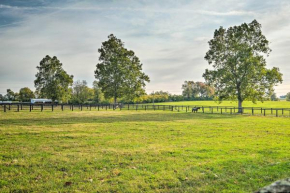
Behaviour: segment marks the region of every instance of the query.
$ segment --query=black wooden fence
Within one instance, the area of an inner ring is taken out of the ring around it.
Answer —
[[[249,115],[272,116],[285,116],[290,117],[290,108],[274,108],[252,107],[246,107],[240,108],[229,106],[210,106],[198,105],[192,106],[170,105],[134,104],[81,104],[77,105],[67,104],[41,104],[19,103],[14,103],[10,104],[0,104],[0,112],[18,112],[25,111],[23,112],[50,111],[89,111],[96,110],[94,111],[107,110],[145,110],[143,111],[151,110],[156,111],[160,110],[167,111],[192,112],[192,108],[196,107],[200,107],[197,113],[222,114],[244,114]]]

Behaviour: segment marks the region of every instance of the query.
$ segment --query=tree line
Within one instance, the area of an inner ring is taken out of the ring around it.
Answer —
[[[100,55],[99,62],[96,66],[94,73],[96,80],[90,89],[85,80],[80,80],[73,82],[73,76],[68,74],[63,68],[61,63],[56,56],[52,57],[48,56],[42,59],[37,67],[38,71],[34,83],[36,90],[34,94],[29,88],[22,88],[19,93],[15,93],[8,88],[5,98],[15,100],[18,96],[19,100],[25,101],[34,96],[42,98],[48,98],[57,101],[76,103],[95,102],[99,103],[106,102],[157,102],[201,99],[206,100],[210,100],[214,99],[219,101],[228,100],[234,100],[238,101],[240,111],[244,100],[249,100],[254,102],[268,100],[278,100],[274,92],[274,87],[282,82],[282,74],[276,66],[271,69],[266,69],[266,61],[265,57],[269,55],[271,51],[268,41],[262,32],[262,26],[255,19],[250,23],[244,23],[240,25],[227,28],[220,27],[219,29],[215,30],[213,38],[209,41],[209,49],[204,58],[213,67],[210,69],[206,69],[203,75],[205,82],[185,81],[182,87],[182,95],[172,95],[167,92],[162,91],[146,94],[145,89],[146,83],[150,83],[150,78],[142,70],[142,64],[139,59],[132,50],[126,49],[122,41],[112,34],[108,36],[108,40],[103,42],[98,51]],[[290,100],[290,93],[288,93],[285,99]]]

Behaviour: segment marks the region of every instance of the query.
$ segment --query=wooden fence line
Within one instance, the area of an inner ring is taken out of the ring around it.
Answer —
[[[177,105],[164,105],[142,104],[91,104],[41,104],[19,103],[15,103],[11,104],[0,104],[0,112],[14,111],[18,112],[23,111],[28,111],[30,112],[38,110],[42,112],[49,109],[49,110],[53,111],[56,109],[60,109],[61,111],[68,110],[73,111],[77,109],[81,111],[85,109],[90,111],[93,109],[100,111],[100,109],[105,110],[111,109],[114,110],[120,109],[119,110],[127,109],[125,110],[146,110],[144,111],[151,110],[162,110],[177,111],[192,112],[192,108],[196,107],[200,107],[198,113],[208,113],[212,114],[216,113],[223,114],[241,114],[256,115],[260,115],[265,116],[270,115],[278,117],[279,116],[290,116],[290,108],[273,108],[251,107],[244,107],[240,109],[236,107],[226,106],[213,106],[197,105],[193,106]]]

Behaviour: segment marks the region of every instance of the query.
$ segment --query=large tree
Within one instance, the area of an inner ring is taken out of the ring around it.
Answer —
[[[19,100],[23,102],[29,102],[31,98],[35,98],[35,96],[32,90],[27,87],[23,87],[25,88],[21,88],[19,92]]]
[[[206,54],[205,58],[209,64],[213,66],[213,70],[206,70],[203,76],[205,78],[206,82],[214,86],[216,97],[221,101],[227,99],[234,100],[238,100],[239,104],[239,110],[241,111],[243,101],[247,100],[258,101],[256,100],[262,101],[273,93],[273,87],[279,83],[282,83],[282,75],[276,67],[269,69],[266,68],[266,61],[264,57],[270,53],[269,43],[265,36],[262,33],[260,24],[255,20],[250,23],[243,23],[243,25],[231,27],[227,29],[221,27],[217,30],[215,30],[213,39],[209,41],[209,50]]]
[[[72,75],[68,75],[64,69],[62,67],[62,63],[58,60],[56,56],[52,57],[51,57],[47,55],[47,56],[40,61],[40,65],[38,66],[37,67],[38,71],[36,75],[36,79],[34,82],[36,89],[37,94],[41,97],[52,99],[53,101],[57,100],[62,101],[68,100],[67,99],[70,93],[69,92],[69,87],[72,85],[73,81],[73,77]]]
[[[101,62],[96,65],[95,77],[98,81],[98,84],[104,94],[106,98],[114,98],[114,102],[116,103],[118,98],[123,97],[132,99],[145,93],[144,92],[145,82],[150,82],[149,78],[146,74],[142,72],[142,65],[139,59],[132,50],[129,50],[124,47],[124,43],[119,39],[118,39],[112,34],[108,36],[108,41],[103,42],[101,48],[97,50],[100,54],[99,61]]]

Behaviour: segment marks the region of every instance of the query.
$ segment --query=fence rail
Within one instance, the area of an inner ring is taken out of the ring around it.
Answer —
[[[272,116],[285,116],[290,117],[290,108],[274,108],[252,107],[247,107],[239,108],[231,106],[212,106],[198,105],[192,106],[170,105],[166,105],[128,104],[81,104],[77,105],[67,104],[41,104],[19,103],[14,103],[10,104],[0,104],[0,112],[19,112],[26,111],[24,112],[47,111],[81,111],[88,110],[90,111],[94,110],[98,111],[103,110],[145,110],[143,111],[151,110],[155,111],[160,110],[166,111],[192,112],[192,108],[200,107],[197,113],[220,114],[242,114],[249,115]]]

